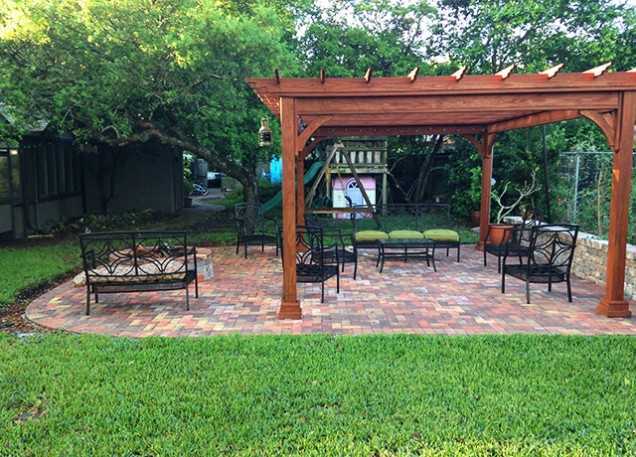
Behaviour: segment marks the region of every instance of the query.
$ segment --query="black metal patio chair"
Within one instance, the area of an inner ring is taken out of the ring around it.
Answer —
[[[310,226],[297,226],[296,231],[296,283],[321,283],[321,303],[324,303],[324,285],[327,280],[335,276],[336,280],[337,293],[340,293],[340,265],[338,255],[338,250],[336,246],[325,247],[324,242],[323,232],[320,227]]]
[[[343,234],[343,229],[340,225],[344,222],[329,215],[326,217],[321,217],[317,215],[309,214],[305,218],[307,226],[321,228],[324,236],[334,242],[337,252],[337,262],[333,255],[333,250],[326,250],[325,255],[329,257],[325,259],[328,263],[332,264],[336,263],[340,265],[341,270],[344,274],[346,264],[353,264],[353,278],[355,281],[357,277],[358,261],[358,253],[351,235],[347,237]]]
[[[507,229],[504,238],[504,242],[500,244],[489,242],[489,236],[487,236],[483,252],[483,261],[485,268],[487,265],[487,254],[497,256],[498,273],[501,273],[502,259],[505,257],[515,257],[519,259],[519,264],[523,264],[523,259],[527,258],[529,253],[530,241],[532,229],[536,223],[533,221],[523,221],[522,223],[512,225],[510,229]]]
[[[571,282],[571,268],[579,229],[578,225],[558,224],[534,226],[531,231],[528,260],[525,265],[507,265],[505,255],[503,259],[501,290],[505,294],[505,280],[506,274],[526,282],[526,298],[528,305],[530,302],[530,283],[548,284],[548,291],[552,290],[552,283],[566,282],[567,286],[568,301],[572,303]]]
[[[245,204],[236,204],[234,210],[234,218],[237,236],[236,241],[236,253],[238,256],[241,245],[244,247],[244,257],[247,258],[248,254],[248,246],[260,246],[263,253],[265,246],[275,246],[276,250],[276,257],[279,253],[280,245],[278,221],[273,218],[267,218],[263,216],[260,206],[254,208],[255,220],[253,224],[248,224],[248,206]]]

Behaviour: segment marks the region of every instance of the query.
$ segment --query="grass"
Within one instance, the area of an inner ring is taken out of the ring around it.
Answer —
[[[22,339],[0,336],[0,455],[51,456],[74,455],[111,456],[255,455],[362,456],[417,455],[467,455],[471,456],[544,455],[636,455],[636,338],[622,337],[504,336],[470,337],[428,337],[406,336],[345,337],[316,336],[296,337],[223,337],[192,339],[121,339],[93,336],[51,335]]]
[[[0,247],[0,308],[14,302],[20,292],[27,288],[34,287],[52,280],[79,267],[80,263],[79,248],[78,243],[73,240],[53,240],[39,243],[29,242]]]

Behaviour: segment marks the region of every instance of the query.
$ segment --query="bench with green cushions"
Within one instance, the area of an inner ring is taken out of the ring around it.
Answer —
[[[429,239],[435,241],[438,248],[446,248],[448,257],[450,249],[457,249],[457,261],[460,262],[460,238],[458,232],[448,229],[430,229],[422,232],[415,230],[401,229],[403,230],[394,230],[387,233],[380,230],[363,230],[355,232],[353,239],[355,248],[376,248],[380,240],[408,240]]]
[[[448,229],[430,229],[423,232],[423,236],[429,239],[436,241],[453,241],[457,242],[460,240],[458,232]]]
[[[357,231],[354,236],[354,240],[361,243],[368,242],[372,242],[374,243],[380,240],[385,240],[389,238],[388,233],[378,230],[363,230],[361,231]]]
[[[457,262],[460,262],[460,251],[461,247],[460,238],[458,232],[448,229],[430,229],[423,232],[423,236],[428,239],[435,241],[438,248],[446,248],[446,254],[449,255],[450,249],[457,249]]]

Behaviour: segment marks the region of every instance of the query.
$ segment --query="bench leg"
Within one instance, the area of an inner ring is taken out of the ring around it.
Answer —
[[[457,247],[457,261],[459,264],[460,260],[460,256],[461,244],[458,244]]]
[[[189,286],[187,283],[185,288],[186,294],[186,310],[188,311],[190,310],[189,301]]]
[[[95,295],[95,303],[99,303],[99,296],[96,292]]]
[[[90,290],[89,286],[87,286],[86,295],[86,307],[85,312],[87,316],[90,315]]]
[[[355,255],[354,266],[353,279],[356,280],[357,276],[358,263],[357,252]]]

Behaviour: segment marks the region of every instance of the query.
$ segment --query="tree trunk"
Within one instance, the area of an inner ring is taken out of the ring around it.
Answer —
[[[415,202],[420,203],[423,199],[427,186],[435,156],[440,150],[443,143],[444,135],[438,135],[434,144],[433,149],[429,152],[420,169],[415,190],[414,198]]]

